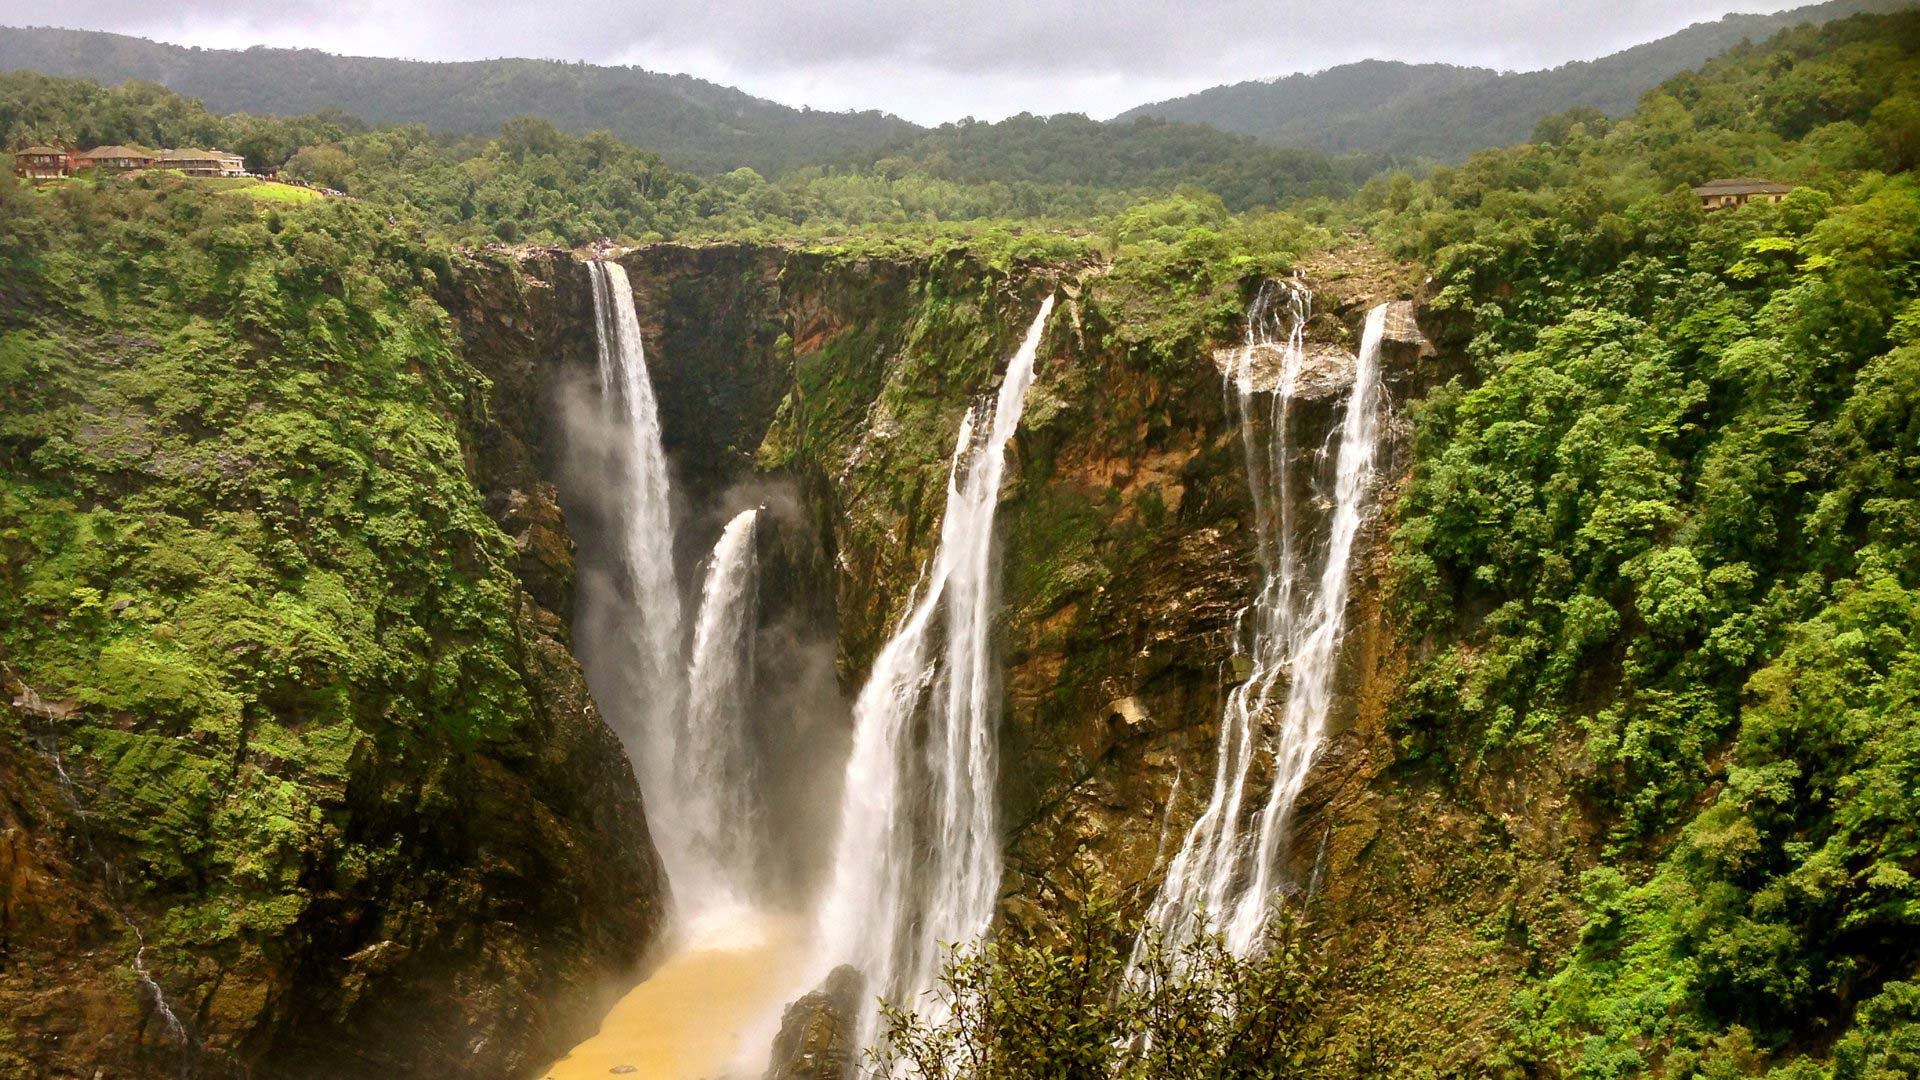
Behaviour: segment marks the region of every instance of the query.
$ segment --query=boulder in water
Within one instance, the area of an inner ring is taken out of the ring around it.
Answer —
[[[865,977],[849,964],[835,968],[820,987],[793,1002],[785,1011],[780,1031],[774,1041],[770,1067],[765,1080],[844,1080],[852,1075],[859,1048],[854,1045],[853,1027],[865,985]]]

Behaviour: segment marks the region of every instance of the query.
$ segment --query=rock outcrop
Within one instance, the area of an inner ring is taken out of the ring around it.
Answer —
[[[842,1080],[851,1075],[860,1055],[851,1026],[866,984],[860,973],[850,966],[835,967],[821,987],[797,999],[786,1008],[779,1033],[774,1040],[767,1080]]]

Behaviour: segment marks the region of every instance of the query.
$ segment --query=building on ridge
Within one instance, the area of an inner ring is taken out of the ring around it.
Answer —
[[[154,167],[175,170],[190,176],[208,177],[239,176],[245,174],[244,161],[240,156],[216,150],[182,149],[169,149],[156,152],[153,162]]]
[[[118,145],[106,145],[74,155],[72,167],[75,172],[91,168],[105,171],[120,172],[151,167],[154,163],[155,152],[134,146]]]
[[[1715,180],[1691,189],[1693,194],[1700,199],[1704,209],[1711,210],[1743,206],[1750,202],[1779,203],[1795,186],[1751,177]]]
[[[14,175],[26,179],[52,179],[68,176],[72,168],[71,155],[67,150],[51,146],[35,145],[14,151]]]

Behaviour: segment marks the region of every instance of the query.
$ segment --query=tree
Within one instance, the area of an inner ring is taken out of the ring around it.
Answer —
[[[320,187],[349,190],[355,169],[354,159],[344,150],[335,145],[305,146],[286,161],[284,171],[295,178],[305,180]]]
[[[1328,1074],[1325,1033],[1315,1016],[1326,973],[1313,957],[1305,926],[1291,910],[1277,914],[1256,954],[1242,959],[1227,950],[1223,939],[1208,932],[1175,949],[1149,934],[1137,955],[1129,948],[1136,928],[1125,926],[1110,895],[1097,889],[1069,911],[1057,935],[1028,935],[956,949],[943,969],[938,997],[943,1010],[934,1021],[893,1005],[882,1006],[889,1030],[886,1045],[867,1056],[884,1074],[903,1061],[923,1080],[1300,1080]]]

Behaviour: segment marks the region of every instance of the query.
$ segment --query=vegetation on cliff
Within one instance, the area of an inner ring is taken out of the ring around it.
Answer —
[[[316,1056],[402,1062],[448,1004],[460,966],[479,962],[503,991],[542,999],[560,988],[528,959],[547,947],[568,954],[568,919],[528,933],[473,933],[481,885],[501,920],[585,901],[546,895],[563,878],[612,906],[587,918],[636,951],[657,915],[657,883],[631,777],[585,698],[576,667],[524,599],[507,538],[487,515],[467,470],[468,444],[489,410],[489,382],[460,356],[432,289],[445,254],[384,227],[374,210],[338,201],[276,210],[158,175],[129,183],[35,192],[0,178],[0,650],[11,693],[44,705],[3,716],[26,725],[63,770],[86,877],[123,922],[86,927],[78,941],[109,956],[139,952],[217,1068],[300,1037],[296,1021],[319,1009],[346,1023],[382,1023],[360,996],[370,963],[398,983],[432,972],[411,1031],[382,1046],[315,1048]],[[589,821],[624,822],[632,841],[583,860],[570,841]],[[0,995],[32,992],[62,975],[16,968],[0,981]],[[496,1036],[506,1054],[540,1052],[544,1023]],[[295,976],[333,989],[289,998]],[[513,837],[527,829],[545,838],[519,851]],[[35,809],[50,830],[64,810]]]
[[[1439,985],[1338,1016],[1397,956],[1316,958],[1310,934],[1273,953],[1310,969],[1321,1006],[1300,1023],[1332,1053],[1376,1055],[1294,1063],[1336,1075],[1727,1076],[1877,1080],[1920,1070],[1920,728],[1920,182],[1920,15],[1798,29],[1667,82],[1619,120],[1584,111],[1546,118],[1533,141],[1429,172],[1377,178],[1348,200],[1312,161],[1288,185],[1224,199],[1237,158],[1198,191],[1178,169],[1118,170],[1083,146],[1078,123],[1023,119],[978,135],[936,133],[925,156],[844,174],[684,176],[619,140],[513,119],[493,138],[447,138],[333,117],[221,118],[153,87],[97,88],[22,75],[0,77],[0,132],[229,145],[359,197],[274,209],[161,175],[0,190],[0,658],[41,704],[15,717],[64,749],[166,986],[191,988],[200,1023],[251,1031],[292,965],[380,943],[423,890],[477,915],[503,856],[486,829],[452,830],[470,793],[546,754],[540,664],[565,655],[524,599],[465,462],[491,396],[433,300],[448,241],[727,236],[800,240],[779,287],[810,302],[777,348],[793,380],[758,462],[832,488],[846,658],[871,649],[928,543],[957,419],[1042,287],[1076,291],[1030,403],[1007,531],[1010,632],[1051,667],[1021,733],[1063,772],[1103,753],[1045,728],[1128,664],[1163,672],[1176,645],[1128,638],[1171,547],[1235,517],[1205,430],[1161,395],[1233,336],[1251,284],[1358,233],[1433,271],[1427,319],[1469,370],[1414,406],[1413,470],[1388,519],[1390,614],[1411,665],[1389,708],[1393,784],[1458,798],[1538,773],[1571,777],[1585,834],[1535,879],[1512,851],[1473,853],[1508,894],[1465,931],[1497,980]],[[1107,1076],[1134,1066],[1105,1055],[1166,1018],[1115,989],[1117,919],[1101,906],[1064,916],[1078,947],[1019,937],[962,956],[950,988],[1001,1019],[1081,992],[1097,1006],[1026,1027],[924,1029],[898,1014],[907,1053],[983,1037],[1017,1060]],[[1207,1031],[1250,1009],[1235,992],[1307,1011],[1291,979],[1205,962],[1221,982],[1179,990]],[[1706,213],[1684,187],[1717,175],[1763,175],[1799,185],[1782,203]],[[1446,1035],[1466,993],[1499,1014],[1463,1063]],[[1232,544],[1208,535],[1186,557],[1227,575]],[[1178,129],[1141,128],[1156,155],[1190,157]],[[1165,457],[1160,478],[1112,468],[1146,446]],[[385,960],[357,953],[324,973],[342,984]],[[1288,213],[1232,211],[1307,191]],[[1052,174],[1054,138],[1086,160]],[[132,941],[112,926],[91,938],[127,954]],[[328,938],[344,906],[365,922]],[[1088,436],[1066,461],[1063,429]]]
[[[1471,317],[1475,378],[1437,393],[1419,410],[1416,467],[1394,542],[1397,610],[1409,633],[1441,644],[1416,670],[1396,711],[1395,732],[1408,764],[1469,779],[1544,754],[1571,752],[1609,843],[1581,884],[1588,923],[1569,954],[1514,1003],[1511,1066],[1595,1077],[1748,1073],[1777,1062],[1781,1076],[1891,1076],[1913,1067],[1920,940],[1920,727],[1920,548],[1915,545],[1920,384],[1920,188],[1911,175],[1920,129],[1920,15],[1794,31],[1669,82],[1619,124],[1576,120],[1542,143],[1478,156],[1460,169],[1375,187],[1379,229],[1434,265],[1439,309]],[[1704,214],[1675,183],[1707,175],[1772,175],[1801,184],[1783,203]]]

